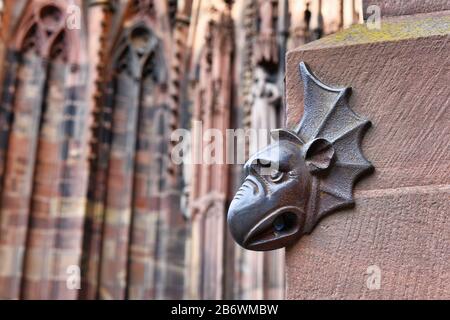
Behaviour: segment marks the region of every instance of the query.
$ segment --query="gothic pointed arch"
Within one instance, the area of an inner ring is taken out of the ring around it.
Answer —
[[[169,71],[167,67],[169,58],[168,40],[162,36],[166,25],[157,13],[161,8],[161,2],[145,1],[130,1],[124,13],[118,35],[108,49],[110,57],[104,62],[107,67],[102,76],[102,109],[96,119],[94,146],[95,160],[91,165],[91,173],[88,211],[92,209],[97,210],[98,219],[90,222],[90,239],[85,239],[87,265],[92,278],[88,282],[97,286],[98,296],[103,299],[115,298],[146,299],[164,295],[165,288],[156,288],[154,279],[157,275],[164,284],[165,268],[159,271],[154,266],[159,254],[168,251],[160,246],[166,241],[160,236],[165,215],[163,210],[170,210],[169,188],[166,180],[171,126],[171,110],[168,104]],[[94,247],[102,249],[98,254]]]
[[[72,17],[71,5],[81,7],[81,1],[37,0],[28,2],[10,38],[8,77],[4,82],[7,104],[2,115],[6,125],[2,128],[6,151],[2,160],[3,167],[1,197],[2,213],[0,217],[0,249],[3,258],[15,264],[0,277],[1,297],[15,299],[20,298],[44,298],[51,299],[57,297],[76,298],[76,292],[68,290],[61,279],[66,266],[79,264],[81,230],[79,226],[83,218],[82,206],[86,174],[85,157],[86,138],[83,126],[87,115],[83,102],[85,89],[83,80],[86,76],[85,58],[83,54],[84,37],[80,28],[69,28],[67,23]],[[68,236],[71,240],[63,241]]]
[[[214,161],[202,161],[213,155],[204,153],[205,146],[213,141],[202,141],[203,137],[194,134],[192,145],[193,155],[200,155],[197,163],[194,159],[192,178],[192,189],[190,201],[192,240],[192,252],[190,264],[190,291],[196,293],[195,298],[206,299],[221,299],[224,295],[223,278],[225,271],[222,263],[225,255],[224,248],[224,223],[225,215],[224,211],[227,200],[229,168],[226,164],[224,153],[217,157]],[[232,1],[227,1],[226,5],[222,12],[210,17],[205,32],[205,44],[199,58],[199,67],[200,71],[196,91],[196,98],[193,115],[194,120],[202,123],[202,132],[216,132],[220,147],[224,148],[225,134],[231,123],[232,93],[233,68],[234,46],[233,20],[231,13]]]

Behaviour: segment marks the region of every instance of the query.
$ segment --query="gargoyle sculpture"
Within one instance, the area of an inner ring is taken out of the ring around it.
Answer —
[[[311,72],[303,61],[300,65],[300,71],[304,86],[304,116],[298,127],[293,130],[280,129],[271,132],[275,142],[253,155],[245,165],[247,177],[231,204],[228,213],[228,222],[231,233],[238,244],[247,249],[258,251],[274,250],[291,245],[297,241],[302,235],[310,233],[321,218],[330,213],[354,204],[353,193],[354,184],[360,177],[373,169],[372,165],[363,155],[361,149],[361,140],[370,123],[353,112],[348,105],[348,99],[351,92],[350,88],[337,89],[324,85]]]

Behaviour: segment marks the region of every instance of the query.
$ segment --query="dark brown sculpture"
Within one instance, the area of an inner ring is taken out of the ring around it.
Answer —
[[[353,205],[353,186],[358,179],[373,168],[370,162],[363,156],[360,145],[363,136],[370,123],[353,112],[347,104],[351,88],[338,89],[329,87],[320,82],[309,70],[303,61],[300,65],[300,72],[303,80],[305,108],[303,119],[295,130],[278,129],[272,132],[275,142],[251,157],[245,166],[247,177],[230,206],[228,214],[228,223],[232,234],[237,243],[249,250],[262,251],[278,249],[292,244],[305,234],[310,233],[321,218],[339,209]]]

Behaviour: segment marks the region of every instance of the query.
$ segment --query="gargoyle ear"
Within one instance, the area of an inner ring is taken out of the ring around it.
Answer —
[[[312,174],[316,174],[322,172],[326,170],[331,166],[335,152],[333,145],[327,140],[322,138],[318,138],[308,143],[304,146],[305,150],[305,161],[306,165]]]

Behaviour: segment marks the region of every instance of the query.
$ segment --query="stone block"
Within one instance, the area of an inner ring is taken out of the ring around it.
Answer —
[[[293,50],[287,54],[287,127],[295,126],[303,114],[303,85],[299,77],[298,64],[304,60],[323,82],[336,87],[352,86],[353,90],[349,105],[356,112],[374,124],[363,140],[363,152],[375,167],[375,173],[357,185],[355,190],[356,208],[329,216],[321,221],[312,234],[287,250],[287,267],[288,299],[450,299],[450,221],[449,217],[450,181],[450,126],[449,93],[450,11],[423,15],[384,19],[381,30],[369,30],[363,25],[358,25],[342,32]],[[378,291],[367,288],[367,267],[377,265],[381,271],[381,287]]]

